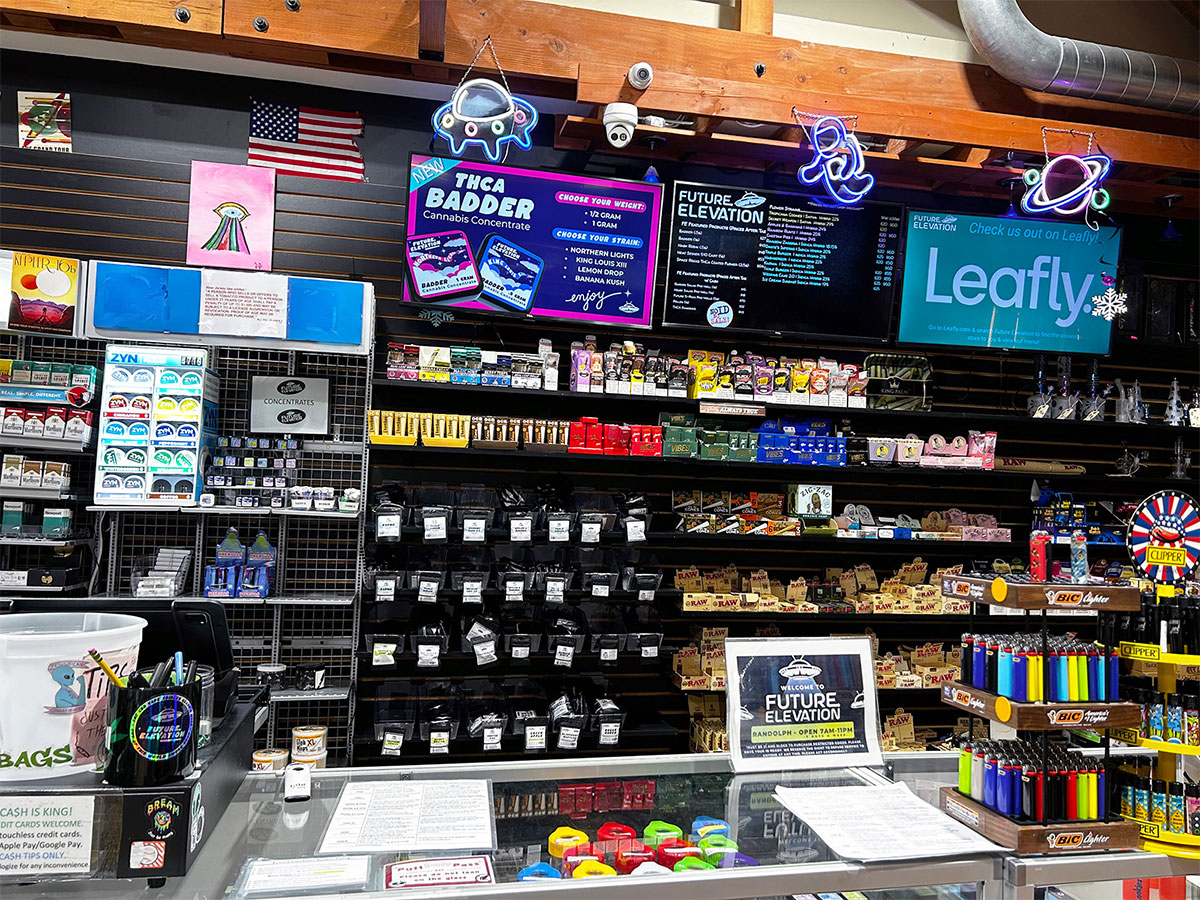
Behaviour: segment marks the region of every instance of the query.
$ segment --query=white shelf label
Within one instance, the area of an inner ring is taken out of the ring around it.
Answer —
[[[536,725],[526,724],[524,733],[525,739],[525,749],[529,751],[546,749],[547,725]]]
[[[427,541],[438,540],[444,540],[447,536],[447,520],[445,514],[439,514],[435,516],[426,515],[423,520],[424,530],[424,539]]]
[[[574,643],[561,643],[556,646],[554,665],[570,668],[572,666],[575,649]]]
[[[487,519],[480,517],[469,517],[464,519],[463,530],[463,543],[486,542]]]
[[[439,584],[438,580],[431,578],[420,578],[418,582],[418,601],[421,602],[431,603],[436,602],[439,588]]]
[[[564,542],[569,541],[570,535],[570,520],[562,518],[550,518],[548,525],[549,529],[548,538],[549,542]]]
[[[532,519],[528,517],[516,517],[510,519],[510,540],[514,542],[530,542],[532,539]]]
[[[394,514],[385,514],[377,517],[376,522],[376,535],[377,539],[384,538],[399,538],[401,534],[401,516]]]
[[[482,579],[477,578],[464,578],[462,585],[462,601],[465,603],[482,603]]]
[[[558,738],[557,745],[559,749],[573,750],[577,748],[580,731],[578,727],[565,725],[560,728]]]
[[[591,595],[594,597],[608,597],[610,594],[610,588],[607,583],[595,582],[591,588]]]
[[[583,522],[581,525],[581,543],[599,543],[600,539],[601,523],[597,522]]]
[[[385,732],[383,738],[381,755],[397,756],[401,755],[404,738],[403,732]]]
[[[505,581],[505,597],[507,601],[514,602],[519,602],[523,600],[523,596],[525,583],[523,578]]]
[[[628,543],[643,542],[646,540],[645,531],[645,522],[640,519],[630,519],[625,522],[626,528],[626,538]]]

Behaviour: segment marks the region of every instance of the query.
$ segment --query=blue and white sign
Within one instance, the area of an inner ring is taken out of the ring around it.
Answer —
[[[1109,349],[1112,323],[1092,314],[1093,296],[1103,293],[1103,275],[1116,273],[1120,249],[1121,229],[1109,226],[1094,231],[1086,225],[945,213],[908,211],[905,259],[898,340],[905,343],[940,344],[964,347],[1006,348],[1052,352],[1106,354]]]

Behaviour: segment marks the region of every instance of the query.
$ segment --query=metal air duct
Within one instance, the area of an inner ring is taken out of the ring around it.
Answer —
[[[1046,34],[1033,25],[1020,10],[1017,0],[957,0],[961,21],[972,46],[995,71],[1011,81],[1034,90],[1109,101],[1176,112],[1195,114],[1200,108],[1200,66],[1198,62]],[[1082,4],[1095,9],[1103,4]]]

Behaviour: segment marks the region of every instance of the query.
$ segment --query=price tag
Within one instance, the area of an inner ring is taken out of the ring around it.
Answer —
[[[383,738],[381,754],[383,755],[400,756],[404,738],[403,732],[385,732]]]
[[[486,542],[487,519],[483,517],[466,517],[463,521],[463,543],[469,543]]]
[[[556,646],[554,663],[555,665],[569,668],[572,666],[575,649],[575,643],[561,643]]]
[[[394,538],[398,539],[401,535],[401,516],[397,514],[383,514],[376,517],[376,539]]]
[[[418,645],[418,656],[417,667],[436,668],[440,665],[440,657],[441,647],[440,643],[423,643]]]
[[[581,522],[581,543],[599,543],[600,540],[601,522],[585,522]]]
[[[418,601],[428,603],[436,602],[439,588],[439,581],[435,578],[420,577],[418,583]]]
[[[521,517],[514,517],[510,519],[510,540],[513,542],[530,542],[532,539],[532,518],[525,516]]]
[[[523,599],[523,595],[525,583],[524,578],[517,578],[505,581],[505,597],[507,601],[514,602],[521,602]]]
[[[654,589],[640,589],[638,592],[638,602],[653,602],[655,598],[656,593]]]
[[[462,603],[482,603],[482,589],[483,579],[478,577],[469,577],[462,580]]]
[[[577,748],[581,729],[577,727],[563,725],[559,731],[557,745],[558,749],[573,750]]]
[[[547,726],[527,724],[524,731],[525,745],[525,751],[538,751],[546,749]]]
[[[426,515],[423,520],[424,536],[424,541],[445,540],[447,536],[447,518],[445,514],[438,514],[436,515]]]
[[[513,644],[511,648],[511,654],[514,659],[525,659],[529,658],[530,652],[530,646],[526,644]]]
[[[641,653],[642,658],[647,659],[657,658],[659,654],[659,648],[657,643],[642,644]]]
[[[643,542],[646,540],[645,531],[645,524],[644,520],[631,518],[625,521],[626,535],[627,543]]]
[[[394,654],[397,648],[397,644],[377,642],[372,646],[372,666],[386,666],[395,664],[395,659]]]
[[[594,582],[591,587],[591,595],[594,597],[608,597],[610,594],[610,585],[606,582]]]
[[[497,658],[495,647],[495,640],[486,640],[473,643],[473,648],[478,666],[487,665],[496,662]]]
[[[598,743],[601,745],[616,745],[619,740],[621,726],[619,722],[607,722],[601,721],[599,728],[599,736]]]
[[[448,754],[449,748],[450,732],[447,730],[430,731],[430,754]]]
[[[483,729],[483,751],[494,751],[501,749],[501,740],[503,729],[501,726],[485,726]]]
[[[599,651],[600,660],[603,662],[612,662],[617,660],[618,656],[618,650],[614,647],[601,647]]]
[[[391,601],[395,598],[396,582],[395,577],[377,577],[376,582],[376,601]]]
[[[545,598],[546,602],[563,602],[565,598],[565,580],[560,577],[547,577],[546,581]]]
[[[548,522],[548,538],[549,542],[565,542],[569,541],[570,535],[570,518],[550,518]]]

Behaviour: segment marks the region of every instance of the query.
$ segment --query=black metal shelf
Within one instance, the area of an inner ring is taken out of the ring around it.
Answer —
[[[474,462],[482,465],[506,460],[520,465],[523,461],[554,462],[543,470],[593,476],[634,474],[644,476],[682,477],[728,473],[732,477],[752,476],[783,483],[800,481],[929,485],[943,487],[949,484],[1010,490],[1018,483],[1028,484],[1031,479],[1055,479],[1058,485],[1129,491],[1161,489],[1172,482],[1164,477],[1138,476],[1077,475],[1000,469],[994,470],[884,466],[851,466],[841,467],[704,460],[690,457],[659,457],[481,449],[472,447],[429,447],[417,445],[372,444],[372,455],[377,459],[393,455],[430,456],[439,458],[433,468],[452,468],[452,461],[460,461],[468,466]]]
[[[525,660],[515,660],[497,645],[498,663],[488,667],[478,667],[474,653],[448,652],[441,655],[439,668],[422,668],[417,666],[417,658],[411,654],[400,655],[393,664],[386,666],[373,666],[370,651],[359,651],[359,685],[380,685],[400,681],[475,678],[503,680],[533,677],[640,678],[660,672],[665,659],[669,665],[670,651],[661,647],[657,658],[642,658],[637,651],[621,651],[612,667],[599,666],[599,653],[588,649],[576,654],[571,667],[555,665],[553,654],[542,652],[532,654]]]
[[[704,398],[706,402],[766,407],[769,416],[787,414],[798,417],[863,418],[885,422],[918,422],[955,424],[960,427],[995,428],[1003,426],[1019,426],[1023,437],[1038,432],[1057,438],[1067,437],[1074,429],[1091,438],[1106,434],[1128,438],[1147,434],[1191,437],[1192,444],[1200,444],[1200,430],[1152,422],[1144,424],[1120,423],[1113,421],[1086,422],[1078,420],[1034,419],[1027,416],[1000,412],[935,410],[920,411],[779,404],[753,397],[740,397],[735,399]],[[572,416],[578,414],[579,401],[586,401],[608,409],[614,406],[631,405],[637,407],[652,404],[699,413],[700,399],[641,395],[533,389],[376,378],[372,381],[375,387],[413,389],[421,391],[483,395],[567,406]]]

